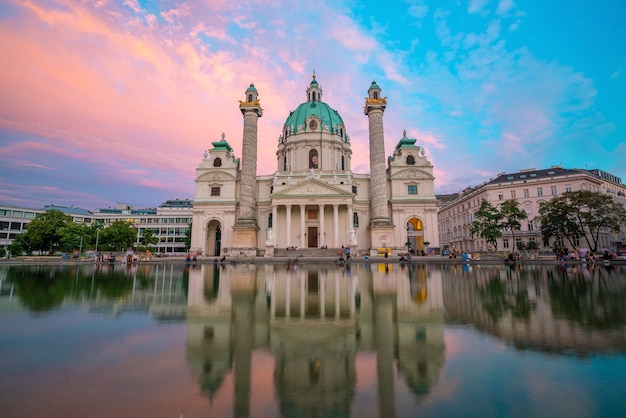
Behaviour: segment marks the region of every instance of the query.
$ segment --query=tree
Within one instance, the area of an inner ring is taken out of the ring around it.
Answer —
[[[502,236],[501,228],[501,223],[502,215],[498,209],[492,205],[485,199],[483,199],[478,210],[474,215],[475,219],[470,226],[470,233],[472,237],[477,235],[484,238],[489,243],[493,244],[494,247],[497,251],[497,239]]]
[[[136,229],[130,224],[122,220],[119,220],[114,222],[100,233],[100,238],[104,245],[117,251],[122,251],[127,248],[132,247],[132,245],[135,241],[137,234]]]
[[[571,206],[567,200],[561,197],[557,197],[549,201],[540,203],[539,208],[539,214],[535,219],[541,224],[540,229],[545,246],[551,237],[562,238],[567,239],[571,247],[574,247],[574,240],[579,239],[584,232],[579,230],[578,226],[574,221],[574,213],[575,209]],[[555,248],[555,250],[560,250],[560,248]]]
[[[152,228],[148,228],[144,230],[144,235],[143,233],[142,239],[144,246],[149,247],[151,247],[159,242],[159,239],[155,234],[154,230]]]
[[[501,225],[503,229],[511,231],[513,242],[513,252],[515,249],[515,231],[519,231],[521,228],[521,221],[528,218],[528,214],[524,210],[519,208],[519,201],[512,199],[510,199],[503,202],[500,207],[500,213],[502,217]]]
[[[28,255],[32,254],[32,246],[30,242],[30,239],[27,233],[23,233],[18,235],[14,238],[12,243],[8,246],[8,250],[11,255],[18,256],[24,253],[28,254]]]
[[[550,201],[540,204],[539,213],[542,234],[545,240],[553,236],[566,238],[574,248],[574,240],[584,238],[591,250],[596,253],[601,232],[609,230],[619,232],[621,227],[626,221],[626,209],[621,205],[615,202],[611,196],[600,192],[594,192],[585,190],[566,192]]]
[[[55,209],[51,209],[39,215],[25,226],[27,236],[23,238],[30,243],[32,249],[42,251],[46,251],[50,254],[54,253],[55,248],[59,247],[61,237],[59,232],[67,223],[73,223],[71,216]]]
[[[73,222],[70,222],[58,230],[59,238],[59,246],[62,251],[70,252],[77,249],[81,250],[86,247],[90,234],[90,227],[84,224],[77,224]]]

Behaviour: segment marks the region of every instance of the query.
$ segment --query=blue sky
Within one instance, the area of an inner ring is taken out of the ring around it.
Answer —
[[[354,172],[369,172],[367,120],[361,109],[371,81],[376,80],[389,100],[384,119],[386,148],[389,155],[405,129],[425,150],[436,171],[436,193],[451,193],[487,180],[499,172],[562,165],[566,168],[598,168],[626,179],[626,53],[626,2],[622,1],[453,1],[355,2],[258,1],[240,3],[220,1],[7,0],[0,7],[0,129],[0,203],[18,206],[73,205],[89,209],[107,207],[121,201],[136,207],[153,207],[170,198],[193,198],[195,171],[205,150],[224,133],[237,156],[241,156],[242,121],[237,102],[252,81],[258,89],[265,116],[259,120],[259,174],[271,174],[276,168],[276,144],[286,118],[303,100],[314,69],[327,102],[341,113],[351,138]]]

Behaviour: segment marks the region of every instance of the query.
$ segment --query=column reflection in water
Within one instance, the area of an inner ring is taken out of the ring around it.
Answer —
[[[355,364],[358,355],[376,352],[378,397],[377,402],[381,416],[393,416],[395,412],[395,383],[399,373],[416,395],[426,395],[446,360],[443,339],[443,314],[441,277],[432,274],[423,266],[402,268],[397,265],[373,265],[369,270],[362,265],[339,267],[332,265],[249,265],[221,266],[208,264],[189,272],[187,359],[189,365],[206,395],[213,398],[229,376],[233,377],[234,416],[250,416],[251,380],[253,351],[270,352],[274,360],[273,386],[281,416],[320,415],[349,416],[359,389],[359,379]],[[367,382],[370,376],[363,376],[363,382]]]

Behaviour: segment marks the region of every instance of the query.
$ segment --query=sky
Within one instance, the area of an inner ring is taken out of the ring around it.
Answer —
[[[126,203],[138,208],[156,207],[167,199],[194,199],[195,173],[206,149],[223,134],[240,158],[244,120],[238,107],[250,82],[256,86],[264,113],[258,124],[258,175],[272,174],[278,166],[275,153],[282,128],[290,111],[306,100],[305,92],[315,71],[325,102],[341,114],[351,139],[353,172],[369,173],[368,121],[362,110],[369,85],[376,80],[387,100],[384,122],[386,154],[391,155],[404,130],[424,148],[435,173],[435,190],[437,194],[453,193],[489,180],[499,173],[558,165],[567,168],[601,169],[626,180],[626,2],[622,0],[481,0],[333,1],[128,0],[2,0],[0,10],[0,204],[37,209],[49,204],[95,209]]]

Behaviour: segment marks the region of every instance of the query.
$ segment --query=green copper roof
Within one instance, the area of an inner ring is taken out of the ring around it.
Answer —
[[[338,126],[341,125],[345,127],[343,120],[337,111],[333,109],[326,103],[318,101],[308,102],[300,104],[296,110],[292,111],[285,122],[285,126],[291,126],[293,129],[293,133],[300,132],[303,127],[305,132],[307,128],[305,122],[310,116],[315,115],[321,120],[321,126],[327,125],[330,131],[334,133],[338,131]]]
[[[380,89],[380,88],[376,82],[374,81],[372,81],[372,83],[369,88],[368,90],[375,89]]]
[[[255,92],[259,93],[258,92],[255,87],[254,84],[251,83],[249,87],[247,88],[246,92]]]
[[[226,150],[232,152],[232,147],[226,142],[227,141],[223,139],[221,140],[216,142],[212,142],[213,147],[215,147],[211,150]]]
[[[395,149],[404,148],[415,147],[416,139],[414,139],[405,137],[401,139],[396,146]]]

